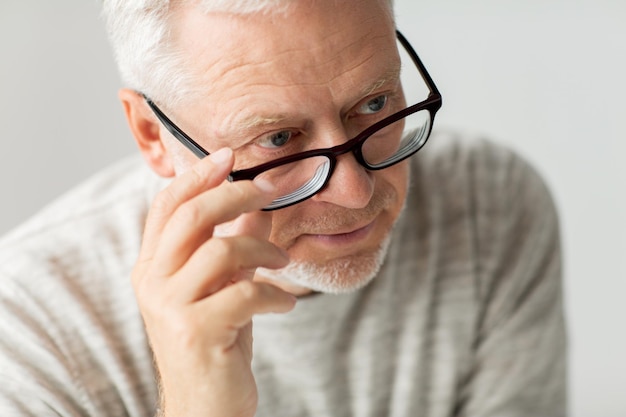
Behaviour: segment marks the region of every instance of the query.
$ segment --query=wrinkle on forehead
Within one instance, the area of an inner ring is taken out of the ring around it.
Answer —
[[[344,5],[338,15],[312,7],[316,14],[312,16],[294,15],[285,20],[277,18],[269,22],[258,16],[235,16],[224,14],[205,15],[193,9],[186,10],[178,21],[179,44],[188,56],[193,77],[198,80],[197,87],[199,100],[195,100],[195,109],[190,105],[187,116],[188,123],[210,126],[211,136],[230,135],[233,128],[240,131],[263,125],[277,124],[294,117],[312,116],[311,109],[319,113],[317,106],[334,102],[335,106],[345,106],[349,99],[361,99],[397,77],[399,70],[399,59],[395,64],[395,40],[393,22],[378,13],[374,1],[363,0],[370,8],[355,14]],[[320,22],[314,19],[327,16]],[[334,24],[341,19],[342,24]]]
[[[257,112],[252,112],[246,109],[236,113],[231,113],[219,122],[220,127],[213,133],[217,138],[235,137],[245,137],[250,131],[257,130],[263,127],[268,127],[276,126],[282,123],[294,123],[295,119],[299,117],[304,118],[296,123],[300,125],[307,125],[310,121],[299,111],[304,104],[292,113],[282,112],[276,112],[269,108],[265,108]],[[394,86],[399,82],[400,70],[399,63],[389,68],[381,75],[369,83],[359,89],[353,90],[344,86],[344,88],[351,97],[350,104],[354,104],[378,90],[387,86]],[[325,85],[326,93],[330,100],[347,92],[337,91]]]
[[[192,6],[179,11],[173,35],[189,59],[189,69],[198,80],[200,89],[211,88],[214,80],[220,80],[229,73],[246,68],[253,72],[257,71],[268,76],[268,80],[279,86],[289,82],[283,74],[273,79],[266,69],[284,62],[297,66],[301,73],[300,82],[313,83],[318,81],[307,81],[302,72],[318,70],[322,75],[325,69],[339,61],[353,61],[358,49],[369,43],[374,44],[380,41],[381,31],[393,33],[393,17],[388,9],[386,1],[362,0],[357,11],[346,3],[327,2],[317,0],[312,2],[300,2],[285,15],[235,15],[224,13],[205,14]]]
[[[217,86],[210,80],[219,80],[219,87],[225,89],[236,88],[244,82],[247,86],[252,87],[260,84],[278,87],[285,87],[293,85],[308,86],[331,86],[339,78],[368,63],[373,61],[379,57],[378,52],[372,52],[367,55],[346,53],[356,42],[330,54],[326,53],[321,57],[316,53],[316,49],[322,50],[328,48],[324,46],[319,46],[297,49],[284,50],[278,53],[269,53],[264,57],[259,57],[255,60],[247,59],[228,58],[217,62],[199,77],[203,80],[202,85]],[[288,71],[280,71],[285,65],[292,65],[298,70]],[[369,87],[370,91],[378,87]],[[394,68],[390,73],[397,72]],[[258,82],[253,78],[258,77]],[[207,91],[208,95],[212,91]]]

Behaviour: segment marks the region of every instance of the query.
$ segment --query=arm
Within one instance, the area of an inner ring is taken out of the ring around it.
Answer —
[[[557,214],[551,196],[537,173],[517,157],[504,151],[498,150],[499,155],[489,155],[505,164],[487,160],[485,172],[476,175],[477,186],[476,209],[477,256],[479,260],[478,301],[480,307],[474,347],[474,366],[464,384],[459,416],[564,416],[566,412],[566,339],[563,312],[560,244]]]

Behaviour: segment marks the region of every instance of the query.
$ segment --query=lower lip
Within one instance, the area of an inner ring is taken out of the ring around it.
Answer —
[[[332,234],[306,235],[307,237],[312,238],[319,242],[323,244],[330,245],[338,245],[353,244],[368,237],[370,233],[374,228],[375,221],[366,226],[348,233],[336,234]]]

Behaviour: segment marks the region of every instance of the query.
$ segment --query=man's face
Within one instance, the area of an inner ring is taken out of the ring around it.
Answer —
[[[223,14],[206,15],[194,9],[182,10],[176,25],[175,38],[190,62],[190,70],[197,81],[203,99],[175,109],[172,115],[180,126],[211,153],[226,145],[235,151],[235,169],[247,168],[285,155],[275,144],[285,137],[304,142],[303,150],[332,147],[351,139],[355,134],[345,127],[355,118],[366,117],[373,100],[399,87],[395,74],[399,65],[393,23],[383,0],[363,0],[358,2],[303,1],[286,14],[238,16]],[[298,283],[309,288],[337,292],[353,289],[364,285],[380,263],[381,249],[403,205],[406,194],[408,171],[406,162],[378,171],[368,171],[357,163],[352,153],[341,155],[327,188],[300,204],[273,212],[270,241],[287,250],[291,258],[311,274],[325,277],[306,277]],[[195,157],[188,152],[178,166],[194,163]]]

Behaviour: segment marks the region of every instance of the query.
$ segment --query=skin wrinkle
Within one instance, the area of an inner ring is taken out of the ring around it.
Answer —
[[[271,66],[282,60],[284,56],[295,55],[303,55],[308,60],[312,56],[316,56],[315,51],[325,49],[329,43],[334,45],[334,42],[317,42],[313,47],[309,46],[305,48],[299,48],[295,47],[290,49],[286,49],[278,53],[274,52],[270,55],[271,59],[267,60],[268,54],[259,54],[258,58],[258,62],[254,62],[242,63],[237,61],[233,62],[231,66],[221,67],[221,71],[213,75],[205,74],[207,79],[220,79],[224,77],[231,71],[239,69],[248,70],[244,67],[250,66],[255,70],[264,71],[264,66]],[[354,42],[342,48],[337,55],[339,56],[343,54],[345,50],[349,49],[362,40],[355,40]],[[328,58],[325,62],[321,62],[314,66],[318,67],[334,63],[335,58]],[[323,85],[332,82],[332,79],[326,82],[322,81],[315,83],[303,83],[303,85]],[[322,41],[338,36],[342,32],[337,32],[337,34],[328,34]],[[277,83],[273,86],[281,87],[290,85],[288,80],[283,84]],[[371,41],[375,41],[377,37],[373,37]],[[261,68],[253,68],[258,65]],[[361,63],[354,65],[358,67]],[[284,80],[283,77],[278,80]],[[371,56],[366,59],[373,58]],[[235,81],[238,78],[234,77]],[[353,68],[349,68],[351,71]]]
[[[243,69],[247,65],[253,66],[260,65],[259,71],[264,71],[263,66],[270,66],[279,61],[286,55],[300,52],[307,60],[312,56],[318,56],[311,52],[317,49],[324,49],[328,44],[332,45],[336,43],[328,40],[334,38],[343,39],[342,33],[351,30],[342,28],[333,33],[327,34],[318,42],[314,43],[312,48],[310,43],[306,48],[296,48],[288,49],[278,52],[274,51],[270,54],[266,53],[257,52],[257,58],[258,62],[251,62],[243,63],[239,61],[232,62],[231,66],[220,66],[227,63],[220,61],[216,62],[215,65],[217,72],[207,71],[202,74],[196,74],[191,78],[197,78],[202,82],[195,85],[211,85],[211,80],[224,78],[228,73],[237,69]],[[367,17],[361,23],[361,25],[380,25],[379,18]],[[341,55],[348,49],[363,40],[355,40],[355,41],[343,47],[337,55]],[[369,33],[370,42],[374,43],[379,39],[384,39],[384,36],[372,36]],[[321,62],[316,66],[325,65],[334,62],[335,58],[330,58],[325,62]],[[389,15],[387,6],[381,7],[385,13]],[[197,51],[201,51],[206,48],[199,47],[191,48]],[[288,85],[289,81],[284,84],[276,83],[275,86],[284,86]],[[350,70],[362,64],[357,62]],[[393,16],[389,16],[389,19],[393,26]],[[180,36],[180,32],[176,30],[176,37]],[[325,82],[328,83],[334,81],[334,78]],[[206,91],[207,95],[211,95],[211,91]],[[180,12],[182,15],[190,10]],[[230,86],[235,87],[236,81]],[[239,16],[242,19],[251,18]],[[268,61],[268,56],[273,57]],[[237,81],[237,76],[232,78]],[[317,85],[315,82],[309,85]],[[243,26],[239,22],[238,26]],[[307,85],[307,83],[302,83],[302,85]],[[367,57],[368,60],[373,57]],[[314,46],[318,44],[322,46]]]
[[[223,71],[218,75],[214,76],[212,75],[207,78],[214,79],[218,78],[222,79],[226,78],[234,80],[230,85],[224,87],[233,88],[239,86],[237,72],[247,72],[268,73],[267,68],[272,68],[278,60],[274,61],[255,63],[250,63],[242,65],[234,65],[229,70]],[[303,80],[304,75],[301,71],[297,80],[285,79],[283,76],[273,83],[261,84],[252,83],[247,85],[249,87],[262,86],[277,87],[281,88],[297,85],[305,87],[311,86],[314,87],[322,87],[333,83],[336,79],[345,74],[338,74],[330,79],[318,80],[314,82],[308,82]],[[346,69],[347,73],[363,65],[367,62],[374,58],[374,53],[361,61]],[[329,62],[309,67],[311,73],[314,68],[321,68],[315,73],[329,73],[323,67],[330,63],[331,59]]]

